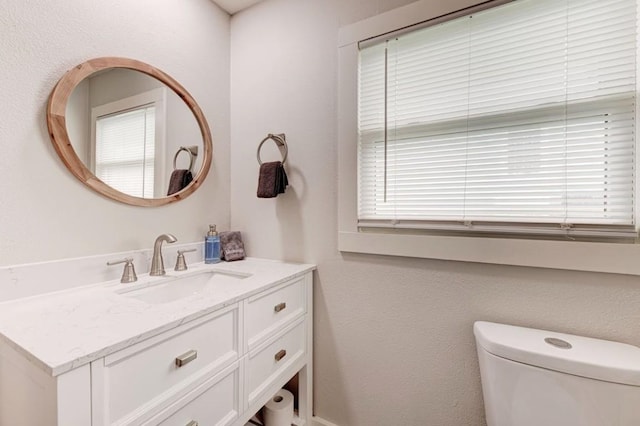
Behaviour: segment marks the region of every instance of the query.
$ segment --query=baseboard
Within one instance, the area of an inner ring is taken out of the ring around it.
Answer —
[[[311,426],[339,426],[335,424],[316,416],[312,417]]]

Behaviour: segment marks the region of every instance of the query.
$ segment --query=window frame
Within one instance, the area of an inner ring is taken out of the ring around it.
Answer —
[[[358,228],[357,205],[357,167],[358,129],[357,125],[358,47],[360,42],[376,38],[388,33],[429,21],[431,23],[467,14],[509,2],[501,0],[484,2],[456,0],[445,4],[422,0],[341,28],[338,39],[338,197],[338,247],[341,252],[349,252],[497,264],[640,275],[640,244],[625,244],[606,242],[561,241],[528,239],[520,237],[510,238],[471,236],[427,235],[404,230],[384,229],[363,230]],[[634,204],[638,212],[638,195]],[[636,149],[636,165],[640,159]]]
[[[166,88],[161,87],[91,108],[91,142],[89,156],[89,168],[95,175],[96,163],[96,126],[97,120],[101,117],[109,115],[116,114],[150,105],[155,106],[155,145],[154,168],[154,191],[153,198],[163,197],[166,192],[165,186],[168,181],[166,166]]]

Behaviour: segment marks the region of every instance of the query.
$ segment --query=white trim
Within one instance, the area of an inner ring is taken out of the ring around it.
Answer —
[[[365,39],[480,3],[476,1],[453,0],[449,2],[435,2],[422,0],[342,28],[339,35],[338,106],[338,247],[340,251],[373,254],[461,261],[622,274],[640,275],[640,244],[626,244],[493,238],[413,235],[388,233],[360,232],[357,227],[357,88],[358,42]]]
[[[547,268],[584,271],[640,275],[640,244],[626,244],[560,241],[441,236],[407,235],[348,232],[339,232],[339,251],[422,258]]]
[[[339,425],[330,422],[319,417],[315,416],[312,418],[311,425],[312,426],[337,426]]]

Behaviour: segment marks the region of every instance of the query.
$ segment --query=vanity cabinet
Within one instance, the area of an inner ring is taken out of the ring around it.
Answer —
[[[308,271],[262,290],[233,300],[225,306],[201,316],[194,316],[175,327],[140,341],[131,341],[129,345],[56,376],[48,375],[4,341],[0,346],[0,426],[39,425],[77,426],[154,425],[179,426],[243,426],[276,392],[297,374],[298,382],[296,425],[310,424],[312,404],[312,273]]]

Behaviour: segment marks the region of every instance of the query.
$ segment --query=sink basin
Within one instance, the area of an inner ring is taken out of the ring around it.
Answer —
[[[213,287],[228,283],[234,283],[251,275],[247,274],[242,274],[209,270],[174,276],[165,276],[151,282],[137,285],[133,288],[122,289],[116,292],[122,296],[132,298],[152,304],[157,304],[168,303],[203,292],[211,290]]]

